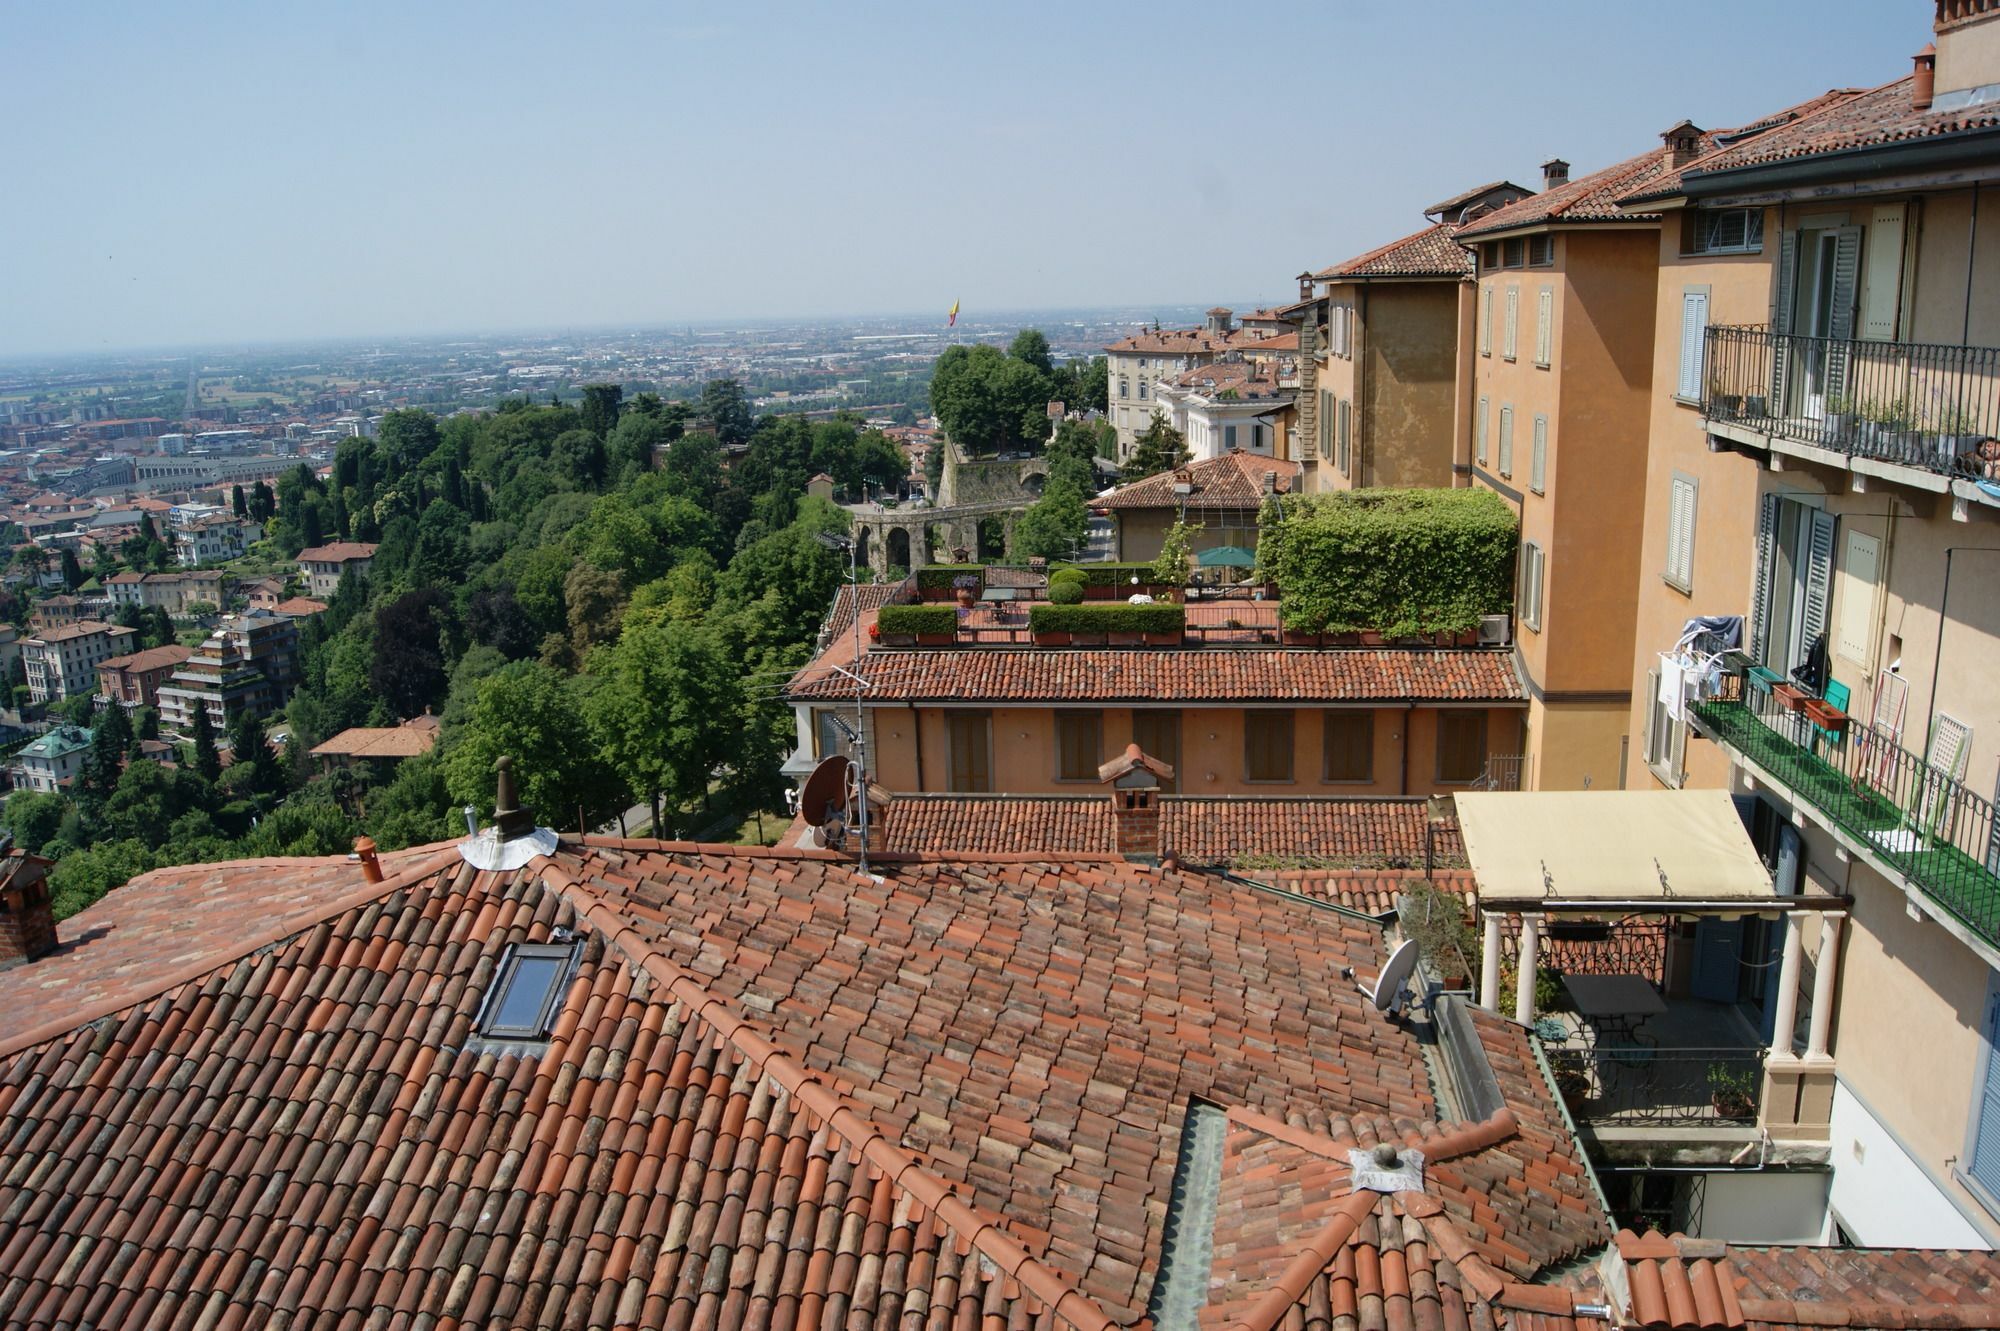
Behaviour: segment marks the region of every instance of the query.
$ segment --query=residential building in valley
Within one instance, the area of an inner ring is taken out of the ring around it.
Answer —
[[[122,656],[106,659],[98,663],[98,694],[103,700],[130,709],[142,706],[158,706],[158,689],[192,654],[192,649],[177,643],[169,644]]]
[[[329,600],[337,589],[342,575],[351,571],[358,577],[366,577],[378,546],[372,543],[344,541],[302,550],[297,560],[308,598]]]
[[[1231,352],[1255,355],[1259,349],[1272,356],[1297,353],[1298,343],[1274,318],[1251,326],[1238,326],[1230,309],[1218,307],[1209,311],[1204,326],[1198,329],[1150,330],[1106,346],[1110,420],[1116,431],[1118,459],[1127,458],[1138,435],[1145,431],[1159,406],[1158,387],[1199,366],[1205,365]]]
[[[1427,209],[1428,226],[1408,236],[1300,278],[1309,300],[1297,316],[1312,328],[1313,353],[1300,360],[1300,447],[1294,455],[1306,468],[1306,492],[1374,486],[1448,486],[1469,484],[1473,361],[1471,351],[1476,276],[1473,255],[1455,239],[1461,228],[1532,193],[1504,180],[1464,192]]]
[[[136,635],[132,629],[95,620],[83,620],[33,636],[21,642],[21,654],[32,701],[39,703],[57,702],[76,695],[96,692],[98,685],[97,668],[102,661],[119,655]]]
[[[1630,785],[1725,787],[1780,832],[1779,890],[1840,897],[1846,906],[1812,930],[1751,930],[1713,944],[1780,973],[1779,994],[1807,956],[1837,966],[1846,1001],[1821,1037],[1775,1047],[1765,1085],[1816,1086],[1833,1164],[1829,1204],[1850,1240],[1983,1248],[2000,1242],[2000,842],[1992,797],[2000,778],[2000,711],[1990,681],[2000,650],[2000,314],[2000,226],[1987,183],[2000,173],[2000,10],[1960,0],[1939,0],[1933,36],[1909,75],[1872,90],[1839,90],[1714,147],[1629,206],[1666,214],[1658,248],[1656,346],[1629,729],[1638,743]],[[1742,623],[1740,653],[1679,657],[1674,646],[1697,615]]]
[[[1192,460],[1217,459],[1235,451],[1268,457],[1286,457],[1296,393],[1295,358],[1250,360],[1234,353],[1153,385],[1159,412],[1183,435]]]
[[[260,717],[283,705],[298,680],[298,629],[294,618],[261,610],[228,616],[157,690],[162,727],[183,735],[191,730],[196,708],[204,709],[218,734],[244,711]]]
[[[91,752],[92,730],[65,724],[53,728],[24,746],[9,765],[14,787],[42,793],[54,793],[68,788],[83,771]]]

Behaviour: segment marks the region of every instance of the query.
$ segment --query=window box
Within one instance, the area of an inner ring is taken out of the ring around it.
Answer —
[[[1845,734],[1851,719],[1847,713],[1818,698],[1806,698],[1803,703],[1803,709],[1808,718],[1819,728],[1837,736]]]
[[[1780,681],[1771,685],[1771,693],[1774,699],[1787,710],[1795,712],[1802,710],[1808,698],[1804,690],[1789,682]]]
[[[883,633],[878,630],[870,636],[881,646],[887,648],[907,648],[917,645],[919,635],[908,633]]]
[[[1324,635],[1319,633],[1285,629],[1282,634],[1284,645],[1299,647],[1316,647],[1324,645]]]

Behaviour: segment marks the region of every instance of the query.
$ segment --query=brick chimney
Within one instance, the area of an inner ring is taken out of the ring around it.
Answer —
[[[1542,164],[1543,186],[1544,191],[1551,190],[1568,183],[1570,164],[1559,157],[1550,159]]]
[[[1913,57],[1912,108],[1920,112],[1931,108],[1934,98],[1937,54],[1935,44],[1928,45]]]
[[[1137,743],[1128,745],[1123,754],[1099,768],[1099,780],[1112,786],[1115,838],[1118,853],[1128,859],[1155,861],[1161,856],[1160,782],[1172,779],[1174,768],[1143,753]]]
[[[53,862],[14,848],[0,862],[0,970],[39,959],[55,950],[58,942],[46,874]]]
[[[1701,142],[1704,131],[1690,121],[1684,120],[1662,132],[1661,136],[1663,143],[1671,154],[1671,168],[1678,169],[1685,166],[1701,154]]]

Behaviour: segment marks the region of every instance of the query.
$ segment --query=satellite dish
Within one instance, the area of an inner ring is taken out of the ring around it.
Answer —
[[[1379,974],[1373,986],[1357,983],[1357,988],[1368,997],[1376,1010],[1384,1012],[1400,1012],[1410,1002],[1409,982],[1418,960],[1420,948],[1416,939],[1405,939],[1393,952]]]
[[[837,815],[844,817],[848,771],[852,765],[846,755],[832,754],[820,760],[801,787],[798,804],[798,815],[808,823],[818,825]]]

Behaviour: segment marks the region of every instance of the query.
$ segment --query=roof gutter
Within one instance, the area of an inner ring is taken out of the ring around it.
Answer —
[[[1840,183],[1860,176],[1912,169],[1944,169],[1993,164],[2000,158],[2000,125],[1915,141],[1861,146],[1772,163],[1750,165],[1717,171],[1690,171],[1682,177],[1682,193],[1692,199],[1753,190]]]

